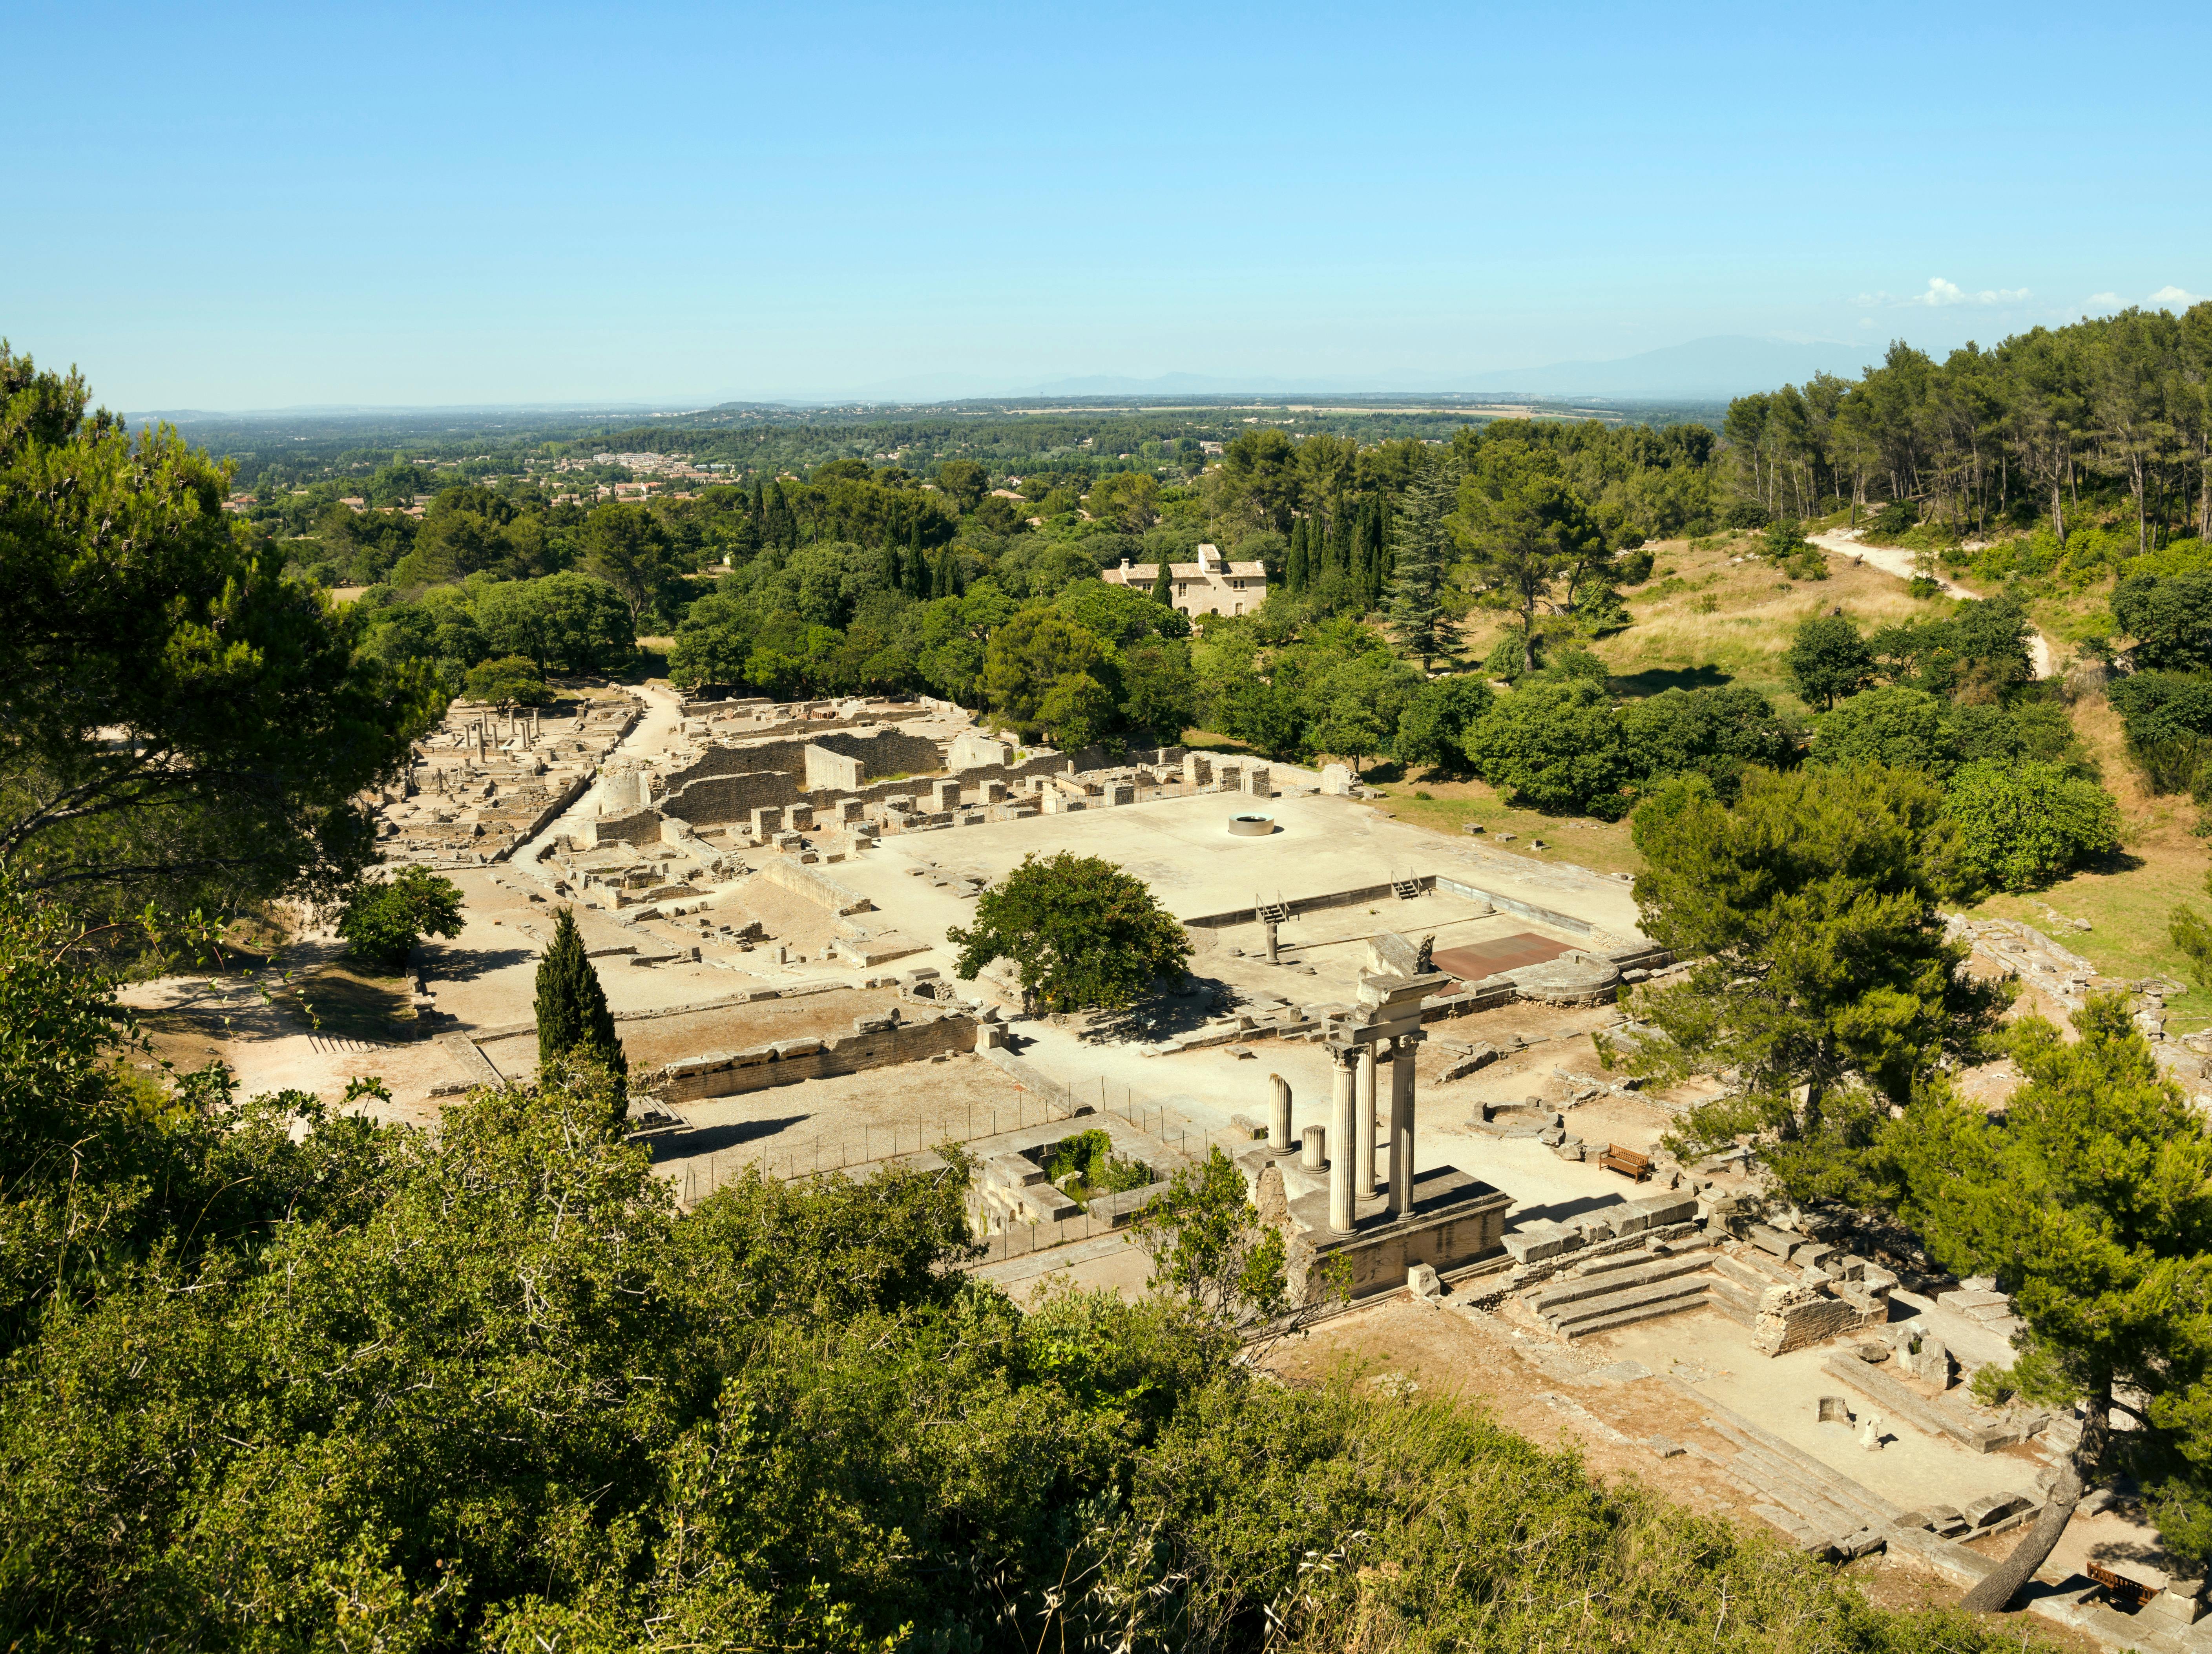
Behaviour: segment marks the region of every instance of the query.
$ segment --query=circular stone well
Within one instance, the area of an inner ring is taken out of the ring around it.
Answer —
[[[1255,813],[1233,814],[1229,819],[1228,830],[1232,836],[1269,836],[1278,830],[1271,816]]]
[[[1619,969],[1610,960],[1574,950],[1545,964],[1513,973],[1522,996],[1544,1003],[1562,1006],[1590,1006],[1615,1002],[1622,979]]]

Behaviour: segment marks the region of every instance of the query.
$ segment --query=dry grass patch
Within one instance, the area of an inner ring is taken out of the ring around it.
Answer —
[[[2186,962],[2168,939],[2167,914],[2179,902],[2191,901],[2206,910],[2205,873],[2212,860],[2212,846],[2191,832],[2198,811],[2184,795],[2151,795],[2125,755],[2119,719],[2102,696],[2089,696],[2073,705],[2073,722],[2084,744],[2102,765],[2104,782],[2118,802],[2123,818],[2124,851],[2105,866],[2076,873],[2042,892],[1990,897],[1975,911],[2035,925],[2087,958],[2105,974],[2134,980],[2160,974],[2188,985]],[[2191,984],[2187,992],[2167,1001],[2175,1031],[2194,1031],[2212,1017],[2212,996]],[[2084,920],[2093,927],[2086,933],[2070,931],[2057,920]]]
[[[1637,872],[1642,859],[1631,844],[1627,822],[1607,824],[1581,818],[1557,817],[1507,806],[1494,787],[1476,781],[1425,780],[1376,787],[1386,801],[1376,806],[1387,817],[1448,836],[1461,837],[1469,821],[1483,825],[1486,848],[1534,860],[1565,860],[1602,873]],[[1498,843],[1495,836],[1502,831],[1516,835],[1512,843]],[[1531,839],[1541,839],[1547,848],[1540,851],[1530,848]]]

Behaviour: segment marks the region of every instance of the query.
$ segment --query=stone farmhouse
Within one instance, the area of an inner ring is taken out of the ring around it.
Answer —
[[[1198,562],[1170,564],[1173,592],[1171,601],[1176,609],[1192,617],[1243,614],[1256,607],[1267,596],[1267,579],[1264,565],[1260,561],[1235,562],[1224,559],[1215,546],[1204,543],[1197,548]],[[1157,578],[1158,564],[1133,564],[1125,558],[1117,568],[1103,571],[1105,581],[1150,590]]]

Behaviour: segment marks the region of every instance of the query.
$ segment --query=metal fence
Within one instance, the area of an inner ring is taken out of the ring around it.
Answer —
[[[815,1135],[787,1147],[773,1137],[757,1147],[742,1145],[691,1157],[682,1164],[679,1177],[684,1205],[696,1204],[727,1180],[757,1168],[763,1175],[787,1181],[876,1165],[901,1157],[922,1155],[949,1140],[966,1145],[1044,1125],[1072,1123],[1079,1130],[1094,1122],[1120,1120],[1155,1140],[1178,1163],[1203,1158],[1211,1146],[1240,1146],[1251,1140],[1241,1131],[1200,1127],[1177,1108],[1137,1096],[1132,1088],[1099,1079],[1070,1083],[1033,1073],[1010,1104],[938,1110],[922,1119]],[[1016,1225],[1018,1231],[1073,1226],[1073,1239],[1106,1231],[1111,1225],[1087,1214],[1057,1225]],[[1034,1246],[1017,1235],[1015,1254],[1060,1242],[1039,1240]]]

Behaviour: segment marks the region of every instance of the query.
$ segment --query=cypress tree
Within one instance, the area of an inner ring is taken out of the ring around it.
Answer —
[[[1442,465],[1437,465],[1417,476],[1406,495],[1406,508],[1400,525],[1399,551],[1386,609],[1390,628],[1401,648],[1419,659],[1425,671],[1446,647],[1442,597],[1448,550],[1443,519],[1448,508]]]
[[[1173,607],[1173,590],[1171,568],[1169,553],[1163,550],[1159,555],[1159,560],[1151,593],[1153,600],[1165,606]]]
[[[1285,561],[1284,583],[1286,591],[1294,595],[1302,592],[1305,587],[1309,558],[1310,532],[1310,520],[1301,518],[1294,524]]]
[[[945,556],[948,568],[948,594],[956,597],[964,597],[967,588],[964,565],[956,548],[947,548]]]
[[[627,1077],[627,1062],[598,975],[590,963],[570,909],[564,907],[556,913],[554,935],[543,955],[537,972],[535,1007],[541,1069],[564,1055],[580,1050],[603,1061],[617,1076]]]
[[[769,483],[764,513],[764,538],[767,543],[785,550],[793,549],[797,543],[797,523],[779,481],[772,478]]]

